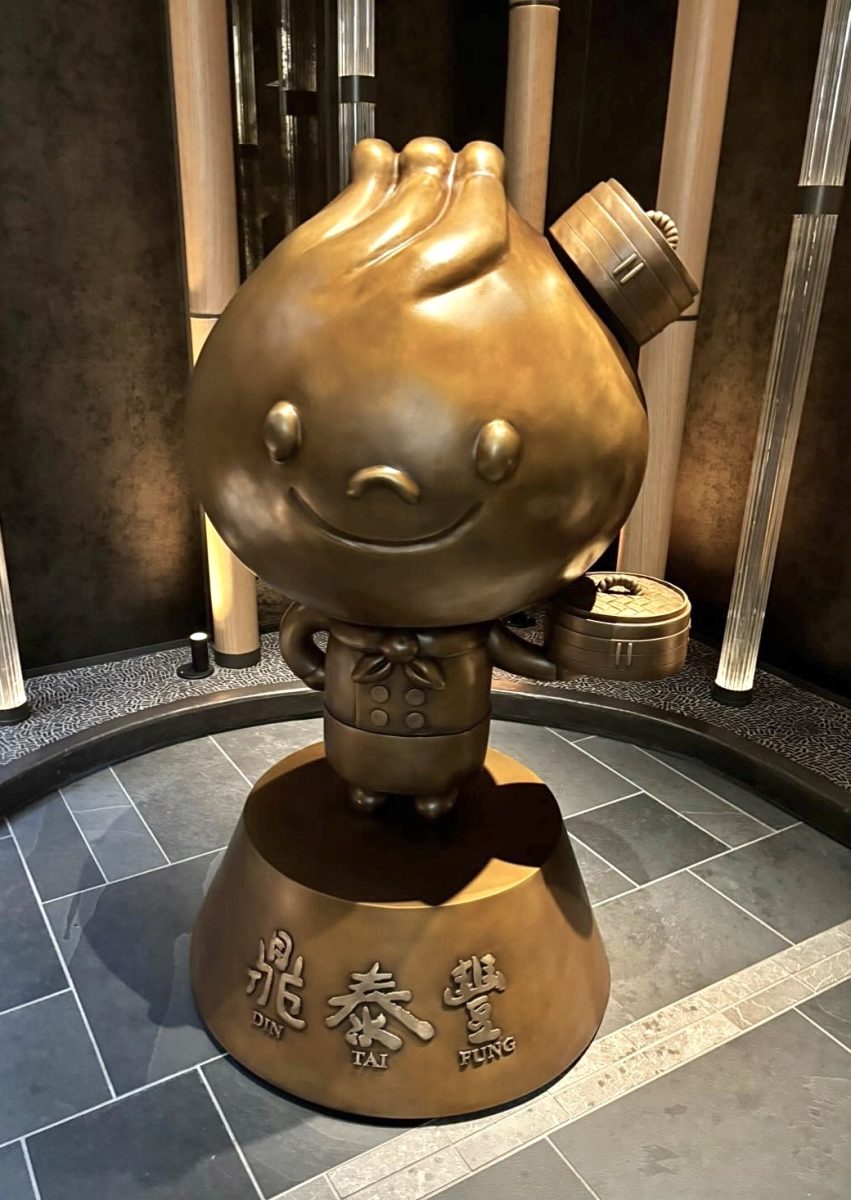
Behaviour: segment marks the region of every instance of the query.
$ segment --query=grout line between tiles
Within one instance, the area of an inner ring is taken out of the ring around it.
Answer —
[[[164,865],[174,865],[151,828],[148,822],[138,807],[130,794],[118,776],[114,768],[110,765],[109,770],[112,775],[127,798],[132,808],[136,813],[165,860]]]
[[[787,937],[761,918],[709,882],[693,872],[692,868],[687,868],[690,874],[695,878],[725,899],[787,943],[788,947],[797,944]],[[703,864],[694,864],[698,866]]]
[[[46,995],[12,1006],[0,1012],[0,1018],[12,1013],[32,1006],[61,995],[68,994],[71,989],[66,987],[55,991]]]
[[[575,817],[583,817],[591,813],[643,794],[641,789],[626,795],[617,797],[574,813],[570,813],[563,817],[564,821],[571,820]]]
[[[793,1009],[798,1015],[802,1017],[827,1037],[851,1055],[851,1049],[827,1030],[797,1006]],[[828,987],[822,990],[825,991],[830,989]],[[834,983],[829,986],[836,986]],[[822,993],[814,993],[817,995]]]
[[[110,1096],[115,1099],[116,1093],[100,1050],[74,984],[69,968],[62,954],[55,934],[35,885],[29,866],[22,852],[15,833],[10,825],[12,838],[52,945],[71,992],[78,1008],[80,1016],[103,1074]]]
[[[253,1186],[260,1200],[266,1199],[249,1164],[244,1151],[237,1139],[217,1097],[202,1070],[196,1066],[196,1072],[208,1094],[213,1105]]]
[[[78,815],[84,815],[89,813],[114,810],[119,811],[130,811],[130,805],[104,805],[102,806],[95,806],[79,810],[70,810]],[[66,804],[68,803],[66,797]]]
[[[21,1137],[20,1142],[21,1148],[33,1193],[34,1200],[41,1200],[41,1192],[36,1178],[27,1143],[25,1137]]]
[[[600,1200],[599,1196],[569,1160],[547,1134],[545,1139],[555,1152],[589,1193],[593,1200]]]
[[[215,735],[208,735],[210,740],[230,764],[238,773],[245,782],[252,788],[254,783],[236,763],[216,739]]]
[[[274,1194],[269,1200],[286,1200],[286,1197],[290,1197],[295,1196],[299,1189],[303,1188],[309,1184],[315,1184],[317,1180],[323,1181],[329,1189],[332,1197],[336,1200],[340,1200],[339,1194],[330,1178],[329,1172],[327,1171],[318,1175],[312,1176],[295,1184],[281,1192]]]
[[[23,1137],[29,1139],[60,1126],[134,1096],[188,1074],[227,1056],[226,1052],[221,1052],[198,1063],[151,1082],[118,1094],[111,1098],[74,1113],[28,1131]],[[0,1144],[0,1151],[21,1138],[10,1139]]]
[[[106,874],[100,862],[97,857],[91,844],[79,824],[76,815],[72,812],[62,789],[58,787],[57,791],[67,812],[75,826],[99,872],[104,882],[108,882]]]
[[[222,846],[170,862],[166,862],[155,867],[150,868],[101,884],[95,885],[73,892],[67,893],[43,902],[46,905],[51,904],[109,886],[147,875],[173,867],[179,866],[194,860],[219,853],[227,847]]]
[[[627,876],[623,870],[617,867],[596,850],[580,838],[566,830],[570,841],[581,846],[588,852],[628,882],[632,882],[629,876]]]
[[[677,768],[672,766],[644,747],[633,743],[637,749],[657,763],[713,796],[749,818],[769,828],[765,822],[749,813],[731,800],[696,780]],[[792,827],[800,822],[793,821],[790,825],[786,825],[775,831],[779,832]],[[772,806],[787,815],[784,810],[775,805]]]

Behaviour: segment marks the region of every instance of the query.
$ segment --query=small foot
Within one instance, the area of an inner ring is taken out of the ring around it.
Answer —
[[[436,819],[448,812],[453,806],[457,798],[457,788],[444,793],[432,795],[419,796],[415,798],[416,809],[419,815],[427,819]]]
[[[386,793],[370,791],[357,786],[350,787],[350,800],[354,808],[361,812],[369,813],[375,811],[384,803],[387,798]]]

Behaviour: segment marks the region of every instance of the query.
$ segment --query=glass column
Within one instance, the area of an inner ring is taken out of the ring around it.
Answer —
[[[733,704],[746,704],[752,691],[765,612],[836,229],[851,136],[851,0],[827,0],[797,197],[763,400],[725,634],[713,693],[718,700]]]
[[[363,138],[374,136],[375,122],[375,75],[374,0],[339,0],[338,7],[339,135],[340,188],[346,187],[349,177],[349,160],[352,148]]]

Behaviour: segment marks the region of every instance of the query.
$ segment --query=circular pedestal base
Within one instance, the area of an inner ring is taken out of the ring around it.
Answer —
[[[256,784],[198,917],[192,939],[192,981],[200,1012],[215,1037],[246,1068],[282,1089],[320,1105],[366,1116],[393,1118],[432,1118],[489,1109],[536,1090],[564,1071],[591,1042],[605,1008],[610,982],[607,961],[557,803],[538,777],[508,757],[490,750],[484,770],[461,792],[456,809],[433,823],[418,817],[409,798],[392,799],[377,814],[359,814],[349,806],[346,788],[315,745],[286,758]]]

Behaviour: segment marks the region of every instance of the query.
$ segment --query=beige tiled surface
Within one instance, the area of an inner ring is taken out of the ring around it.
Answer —
[[[535,1100],[508,1111],[411,1131],[335,1169],[328,1175],[342,1200],[422,1200],[461,1178],[480,1169],[622,1095],[741,1035],[743,1032],[851,976],[851,921],[827,930],[598,1040],[568,1074]],[[293,1192],[296,1200],[315,1200],[310,1193]],[[325,1192],[318,1192],[316,1200],[325,1200]]]

